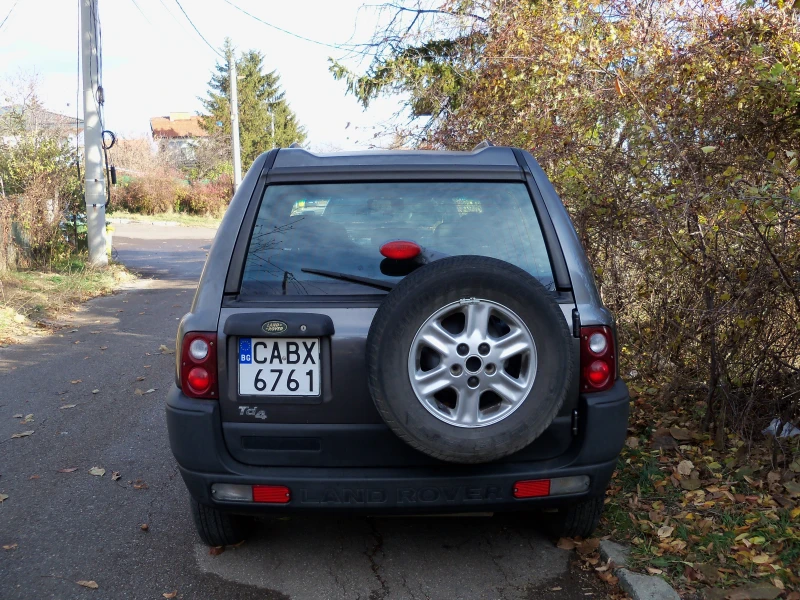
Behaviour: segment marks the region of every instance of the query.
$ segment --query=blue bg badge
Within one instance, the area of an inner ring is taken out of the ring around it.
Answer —
[[[252,342],[251,338],[240,338],[239,345],[239,364],[252,364]]]

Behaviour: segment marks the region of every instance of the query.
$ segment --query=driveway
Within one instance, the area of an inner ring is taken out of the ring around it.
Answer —
[[[168,446],[163,402],[174,375],[174,354],[160,351],[161,344],[172,350],[178,319],[187,311],[214,231],[206,229],[128,224],[117,226],[113,244],[120,260],[143,275],[138,282],[115,295],[88,302],[59,334],[0,350],[0,493],[9,497],[0,504],[0,545],[12,548],[0,551],[0,598],[161,598],[177,589],[177,598],[218,599],[501,599],[579,599],[606,597],[594,578],[570,563],[573,555],[557,548],[535,529],[518,525],[513,517],[325,518],[289,518],[260,524],[251,541],[214,556],[197,540],[191,520],[186,492]],[[74,583],[80,580],[96,582],[100,589],[89,590]],[[89,474],[93,466],[106,470],[102,476]],[[11,435],[28,431],[34,433],[14,439]]]

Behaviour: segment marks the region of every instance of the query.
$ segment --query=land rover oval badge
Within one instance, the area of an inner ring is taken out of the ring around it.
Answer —
[[[262,330],[267,334],[274,335],[282,333],[286,331],[288,327],[286,323],[278,320],[273,320],[265,322],[262,326]]]

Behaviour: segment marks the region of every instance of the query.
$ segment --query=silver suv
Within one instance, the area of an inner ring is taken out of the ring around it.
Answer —
[[[560,536],[588,536],[599,522],[604,494],[626,434],[629,391],[619,377],[614,319],[601,303],[589,264],[563,205],[535,158],[523,150],[485,145],[471,152],[372,152],[317,155],[301,149],[272,150],[256,159],[232,201],[211,248],[190,313],[181,320],[177,338],[176,380],[166,402],[170,444],[191,497],[191,506],[200,537],[211,546],[234,544],[244,538],[251,516],[309,512],[432,513],[526,511]]]

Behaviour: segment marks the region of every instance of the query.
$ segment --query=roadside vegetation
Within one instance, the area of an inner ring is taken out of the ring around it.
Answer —
[[[633,396],[630,446],[624,452],[607,506],[606,531],[633,544],[639,565],[669,579],[687,594],[760,582],[770,591],[736,597],[800,597],[799,477],[797,440],[761,433],[773,420],[798,426],[800,409],[800,15],[798,3],[780,0],[570,0],[562,2],[429,1],[384,6],[391,16],[389,29],[378,32],[368,51],[374,60],[360,73],[332,60],[331,71],[365,107],[382,94],[403,93],[412,119],[393,133],[409,146],[470,150],[481,140],[531,149],[565,201],[593,266],[603,300],[618,318],[622,376],[629,382]]]
[[[118,185],[114,187],[109,208],[112,215],[119,216],[123,213],[142,214],[189,224],[198,223],[197,217],[202,217],[201,224],[205,225],[222,216],[230,201],[233,191],[233,177],[228,66],[236,54],[229,39],[221,50],[226,59],[216,64],[208,86],[207,97],[202,100],[206,113],[200,122],[208,137],[196,138],[190,147],[180,150],[170,147],[169,140],[119,139],[109,154],[119,173]],[[264,56],[256,50],[248,50],[235,58],[239,78],[238,91],[242,171],[246,171],[258,155],[274,147],[286,147],[295,142],[304,143],[307,134],[286,100],[276,71],[264,72]]]
[[[108,269],[96,270],[88,267],[82,184],[75,157],[75,148],[69,142],[69,134],[74,132],[74,123],[61,127],[42,109],[36,97],[35,81],[22,79],[15,83],[14,93],[8,98],[9,108],[0,115],[0,181],[0,344],[10,343],[23,336],[42,332],[57,327],[59,317],[89,298],[111,292],[122,282],[131,277],[122,266],[112,264]]]

